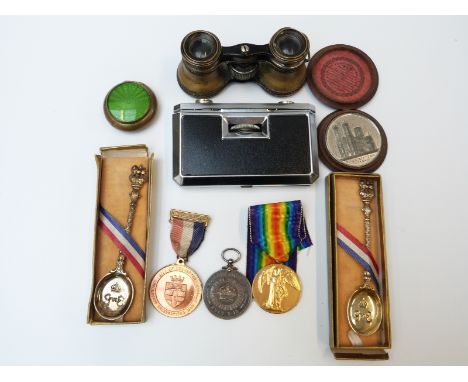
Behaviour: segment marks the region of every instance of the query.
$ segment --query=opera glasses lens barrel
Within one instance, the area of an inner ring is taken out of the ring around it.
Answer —
[[[189,65],[202,66],[210,66],[216,62],[221,52],[221,46],[219,41],[215,35],[206,31],[195,31],[190,33],[183,39],[181,48],[183,59],[185,59]]]
[[[220,62],[220,58],[222,51],[221,43],[213,33],[207,31],[199,30],[187,34],[182,41],[181,48],[182,60],[177,69],[177,79],[179,84],[185,92],[197,98],[208,98],[219,92],[225,85],[228,80]]]
[[[290,33],[283,35],[279,36],[277,40],[277,44],[281,53],[287,56],[296,56],[303,52],[305,47],[305,41],[303,37],[297,33]]]
[[[275,61],[281,65],[292,66],[299,65],[303,63],[309,53],[309,42],[307,38],[303,33],[291,28],[283,28],[275,33],[270,42],[270,49]]]
[[[215,43],[214,39],[210,36],[204,33],[200,33],[199,35],[193,37],[189,42],[188,52],[193,58],[198,59],[204,59],[212,56],[215,50]]]

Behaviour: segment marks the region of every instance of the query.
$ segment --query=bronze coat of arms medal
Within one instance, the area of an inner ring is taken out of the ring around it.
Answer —
[[[133,300],[134,288],[131,280],[124,271],[125,256],[123,252],[119,251],[116,268],[103,277],[97,284],[94,293],[93,300],[96,312],[103,318],[107,320],[113,321],[121,319],[129,309]],[[147,179],[146,169],[142,166],[133,165],[131,169],[131,173],[129,177],[131,185],[130,200],[130,204],[125,231],[130,234],[136,210],[137,202],[140,196],[140,191]]]
[[[247,278],[240,273],[234,265],[240,259],[241,255],[237,249],[233,248],[228,248],[223,251],[221,255],[222,259],[228,264],[212,275],[207,281],[204,288],[203,297],[208,310],[217,317],[224,319],[232,319],[237,317],[244,313],[250,305],[251,299],[251,287]],[[232,251],[238,255],[235,259],[225,257],[225,253]]]
[[[299,301],[301,293],[301,282],[295,271],[297,263],[297,252],[312,245],[304,219],[301,200],[287,202],[273,203],[253,206],[249,207],[248,224],[248,240],[247,277],[252,284],[253,298],[261,308],[270,313],[285,313],[295,307]]]
[[[163,268],[156,273],[151,282],[149,290],[149,297],[154,307],[161,313],[170,317],[182,317],[191,313],[198,305],[201,299],[202,289],[200,278],[191,268],[186,265],[189,257],[197,250],[204,238],[205,231],[209,221],[209,217],[205,215],[182,211],[173,209],[170,213],[171,231],[170,235],[172,246],[177,255],[177,262]]]
[[[347,315],[349,324],[352,330],[359,335],[367,336],[376,332],[380,327],[383,315],[382,303],[379,295],[371,283],[371,276],[369,272],[365,271],[363,276],[364,282],[351,296],[348,302],[347,309]],[[371,180],[360,179],[360,195],[363,205],[365,236],[365,246],[370,250],[371,240],[371,230],[370,217],[372,210],[370,204],[374,196],[374,187]]]

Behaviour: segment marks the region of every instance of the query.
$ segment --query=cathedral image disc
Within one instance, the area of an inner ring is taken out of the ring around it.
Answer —
[[[368,114],[358,110],[342,110],[331,113],[323,119],[318,128],[319,154],[321,159],[331,170],[336,171],[373,172],[382,164],[386,156],[387,150],[387,139],[383,129],[377,120]]]

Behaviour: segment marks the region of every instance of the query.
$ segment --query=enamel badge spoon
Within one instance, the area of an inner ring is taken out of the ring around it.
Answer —
[[[371,283],[371,276],[369,272],[365,271],[363,275],[364,283],[353,292],[348,302],[347,313],[349,325],[353,331],[359,335],[368,336],[374,333],[380,328],[382,320],[382,303],[379,295],[373,287]],[[359,184],[360,186],[360,195],[363,205],[365,236],[365,246],[370,250],[371,242],[371,233],[370,216],[372,211],[370,204],[374,196],[374,187],[371,181],[361,179]]]
[[[117,260],[116,268],[112,270],[99,281],[95,289],[94,296],[94,306],[97,313],[103,318],[107,320],[114,321],[123,317],[129,309],[133,301],[134,289],[133,283],[124,270],[125,256],[120,250]],[[125,231],[130,233],[136,209],[137,202],[140,196],[140,191],[147,179],[146,169],[142,166],[133,165],[131,169],[129,180],[131,184],[130,200],[130,204]]]

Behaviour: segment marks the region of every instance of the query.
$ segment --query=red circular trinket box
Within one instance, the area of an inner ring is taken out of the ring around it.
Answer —
[[[378,74],[377,69],[370,57],[360,50],[351,46],[342,44],[338,44],[323,48],[312,57],[308,66],[307,81],[312,91],[317,98],[329,106],[339,109],[353,109],[358,108],[368,102],[374,95],[378,86]]]

